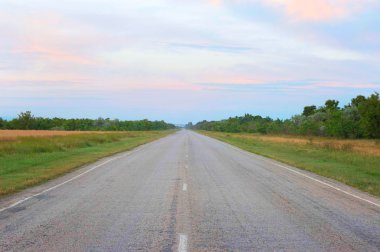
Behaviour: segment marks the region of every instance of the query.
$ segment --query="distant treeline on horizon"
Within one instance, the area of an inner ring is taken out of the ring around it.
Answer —
[[[29,111],[19,113],[18,118],[10,120],[5,120],[0,117],[0,129],[11,129],[34,130],[56,130],[79,131],[132,131],[155,130],[167,130],[176,128],[175,124],[170,124],[163,121],[136,120],[137,121],[124,121],[116,119],[103,118],[93,119],[76,119],[52,118],[36,117]]]
[[[339,107],[339,102],[335,100],[327,100],[323,106],[317,107],[314,105],[304,107],[302,114],[296,115],[289,119],[282,120],[278,119],[275,120],[269,117],[254,116],[249,114],[243,116],[231,117],[227,119],[219,121],[201,121],[194,125],[190,123],[185,127],[200,130],[215,131],[236,133],[240,132],[270,134],[283,134],[313,136],[322,136],[344,138],[380,138],[380,106],[379,93],[376,92],[368,97],[359,95],[351,100],[351,102],[343,107]]]

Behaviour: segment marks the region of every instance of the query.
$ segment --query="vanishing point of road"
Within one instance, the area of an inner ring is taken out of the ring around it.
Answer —
[[[124,153],[105,159],[45,184],[27,190],[0,201],[0,251],[279,251],[380,251],[380,200],[334,181],[243,151],[214,139],[186,130],[182,131]]]

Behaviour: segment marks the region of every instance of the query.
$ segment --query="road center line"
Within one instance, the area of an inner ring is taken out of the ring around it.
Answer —
[[[187,244],[188,238],[186,234],[180,234],[179,237],[180,241],[179,239],[178,252],[187,252]]]
[[[90,172],[110,162],[130,155],[134,153],[143,149],[145,147],[142,147],[134,150],[125,154],[110,159],[87,170],[65,181],[61,183],[46,189],[40,192],[20,200],[6,207],[0,209],[0,213],[4,211],[14,207],[28,200],[55,189],[64,185],[72,181],[77,179]]]
[[[185,182],[183,185],[183,191],[186,191],[187,189],[187,184]]]

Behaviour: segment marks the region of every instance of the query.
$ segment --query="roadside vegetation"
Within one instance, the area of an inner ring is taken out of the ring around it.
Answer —
[[[146,119],[145,120],[129,121],[124,121],[116,119],[105,118],[91,119],[84,118],[76,119],[52,118],[36,117],[29,111],[19,113],[18,117],[11,120],[7,120],[0,118],[0,129],[9,129],[16,130],[14,129],[29,130],[55,130],[78,131],[135,131],[158,130],[165,130],[174,129],[175,125],[167,123],[163,121],[150,121]]]
[[[71,171],[76,168],[88,163],[93,162],[103,157],[124,151],[130,150],[142,144],[158,139],[174,132],[174,130],[158,131],[104,132],[79,132],[57,131],[15,131],[0,131],[0,196],[19,191],[27,187],[38,184]]]
[[[203,134],[223,141],[253,153],[268,157],[323,176],[333,179],[380,197],[380,140],[346,140],[329,138],[315,137],[273,136],[259,134],[239,133],[232,133],[205,131],[197,131]]]
[[[360,95],[352,99],[350,103],[342,107],[339,107],[339,102],[335,100],[327,100],[323,106],[318,107],[314,105],[304,107],[302,114],[296,115],[289,119],[281,120],[247,114],[243,116],[232,117],[225,120],[217,121],[201,121],[194,125],[190,123],[186,126],[191,129],[226,132],[241,132],[267,134],[290,135],[317,136],[357,139],[363,138],[376,139],[380,139],[380,102],[379,93],[375,93],[367,97]]]
[[[352,99],[350,103],[340,108],[338,100],[327,100],[324,105],[318,107],[314,105],[304,107],[302,114],[296,115],[289,119],[281,120],[247,114],[218,121],[201,121],[194,125],[190,122],[186,128],[197,130],[204,134],[226,142],[248,151],[274,159],[339,181],[375,195],[380,196],[380,100],[379,93],[376,92],[367,97],[360,95]]]

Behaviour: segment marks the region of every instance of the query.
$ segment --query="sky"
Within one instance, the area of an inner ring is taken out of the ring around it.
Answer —
[[[359,94],[367,95],[380,90],[380,1],[376,0],[152,0],[63,0],[59,1],[43,0],[0,0],[0,117],[12,118],[22,111],[31,110],[34,115],[47,117],[84,118],[110,117],[126,120],[149,119],[178,123],[197,122],[201,120],[217,120],[247,113],[284,119],[301,112],[305,105],[322,105],[326,99],[338,99],[342,106]]]

